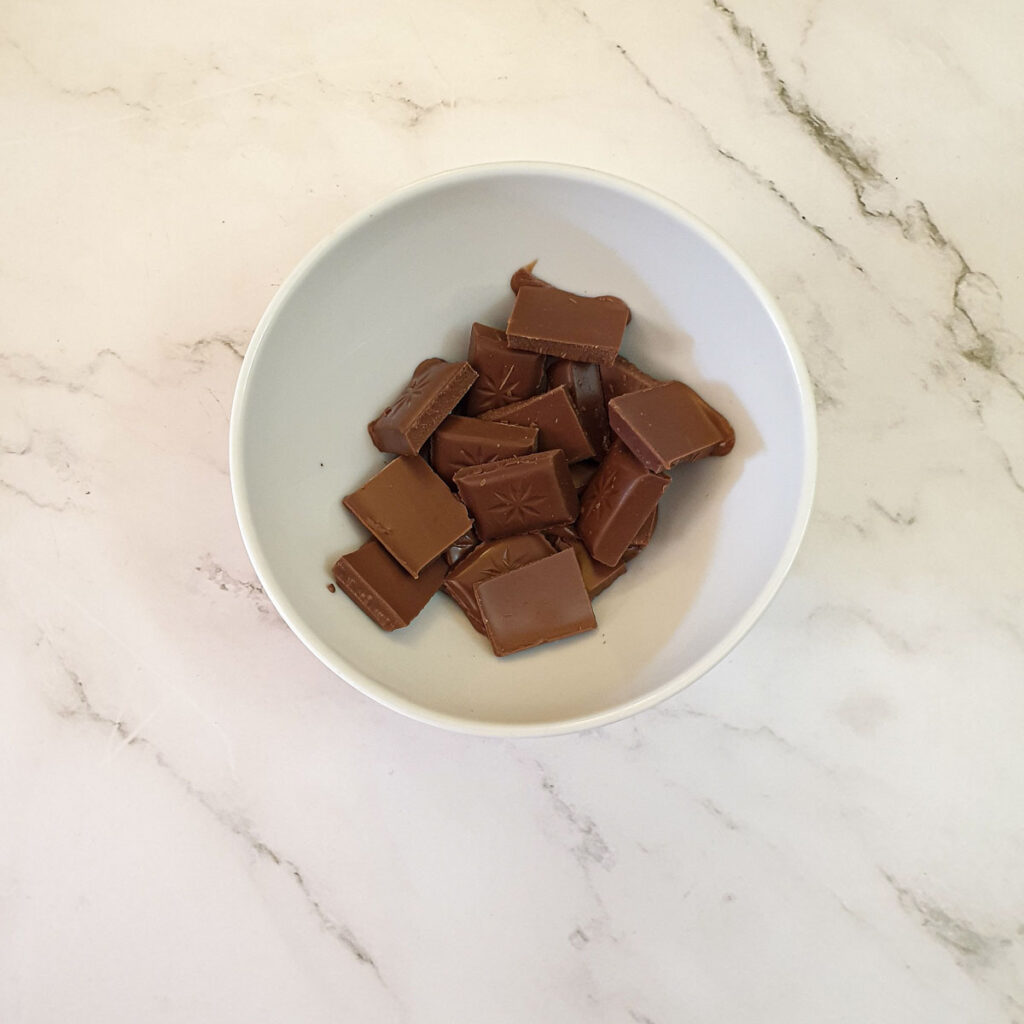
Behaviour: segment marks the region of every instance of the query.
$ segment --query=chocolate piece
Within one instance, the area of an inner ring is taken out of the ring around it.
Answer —
[[[584,430],[565,385],[517,403],[490,410],[481,415],[479,419],[535,427],[539,429],[538,450],[562,449],[570,463],[592,457],[595,453]]]
[[[649,388],[613,398],[608,407],[610,424],[616,433],[645,467],[653,472],[666,470],[680,463],[691,462],[708,455],[727,439],[705,411],[705,404],[690,388],[678,381],[669,381]]]
[[[530,397],[540,391],[544,380],[545,361],[542,355],[509,349],[505,332],[479,323],[473,323],[467,360],[479,376],[466,396],[465,411],[471,416]]]
[[[522,286],[518,292],[508,324],[507,335],[510,347],[586,362],[613,363],[622,339],[628,316],[626,306],[602,299],[582,297],[553,287]]]
[[[536,534],[522,534],[506,538],[485,542],[449,572],[443,584],[444,590],[455,600],[476,630],[481,633],[485,631],[474,591],[474,584],[523,566],[554,553],[555,549],[547,540]]]
[[[338,585],[361,609],[383,629],[389,631],[408,626],[442,584],[446,568],[443,559],[432,562],[417,578],[413,578],[393,559],[377,541],[371,538],[358,549],[339,558],[333,567],[332,574]]]
[[[570,548],[575,553],[586,589],[591,600],[606,589],[617,579],[625,573],[627,569],[625,562],[621,562],[614,566],[606,566],[592,559],[584,544],[581,540],[557,542],[556,546],[561,550]]]
[[[421,457],[415,456],[399,456],[391,461],[359,489],[343,498],[343,503],[381,543],[413,578],[467,531],[472,525],[464,507]]]
[[[621,442],[614,442],[598,471],[583,494],[577,529],[593,558],[609,567],[618,564],[635,536],[656,507],[670,479],[667,475],[648,472]]]
[[[481,543],[472,529],[454,542],[445,552],[445,560],[449,566],[454,566],[473,551]]]
[[[581,425],[595,453],[601,456],[606,452],[611,442],[611,434],[599,366],[594,363],[584,363],[560,359],[549,364],[547,371],[549,387],[553,389],[562,385],[566,387],[578,414]]]
[[[435,431],[431,440],[431,454],[434,470],[449,484],[455,472],[462,467],[533,453],[537,450],[538,432],[537,428],[460,416],[449,416]]]
[[[402,455],[416,455],[428,437],[454,408],[477,378],[477,373],[467,362],[451,363],[435,357],[422,362],[417,367],[409,383],[398,397],[368,428],[373,443],[380,451]]]
[[[662,382],[647,374],[632,363],[620,355],[615,360],[610,366],[601,366],[599,370],[602,381],[602,387],[606,404],[619,395],[630,393],[648,388]]]
[[[538,277],[532,271],[537,262],[535,260],[514,272],[510,280],[510,286],[513,293],[517,294],[523,286],[553,287],[550,283]],[[604,295],[596,297],[601,301],[616,303],[626,310],[626,323],[631,320],[631,312],[627,304],[620,297],[609,295]]]
[[[542,529],[546,527],[575,520],[579,510],[579,500],[571,479],[564,453],[558,449],[460,469],[453,478],[458,491],[476,521],[476,531],[483,541]]]
[[[476,584],[475,592],[485,628],[495,654],[501,656],[596,628],[596,621],[576,557],[571,550],[565,550]]]

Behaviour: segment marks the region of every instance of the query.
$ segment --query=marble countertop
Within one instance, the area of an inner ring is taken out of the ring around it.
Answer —
[[[850,0],[473,3],[468,0],[132,4],[8,2],[0,17],[0,1018],[4,1024],[162,1022],[500,1022],[989,1024],[1024,1021],[1024,107],[1024,14],[1018,3]],[[227,418],[241,357],[261,312],[297,259],[344,218],[397,186],[446,167],[520,157],[583,164],[629,177],[682,203],[724,234],[763,279],[789,318],[816,386],[821,458],[815,513],[794,570],[761,622],[724,662],[683,694],[639,717],[592,733],[514,743],[448,734],[380,708],[328,673],[284,627],[257,584],[234,523],[227,472]]]

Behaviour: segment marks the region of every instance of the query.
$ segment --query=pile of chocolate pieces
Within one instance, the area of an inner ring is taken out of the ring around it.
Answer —
[[[670,482],[669,468],[708,456],[726,455],[736,440],[729,422],[683,382],[655,380],[617,354],[631,313],[624,301],[612,296],[586,297],[558,289],[534,276],[531,264],[512,275],[514,306],[505,331],[474,323],[466,362],[453,363],[435,357],[422,362],[401,394],[368,428],[377,449],[396,456],[342,503],[373,535],[360,548],[339,558],[332,570],[338,586],[385,631],[407,626],[437,591],[444,588],[499,656],[597,628],[591,600],[626,571],[627,563],[648,544],[656,524],[658,502]]]

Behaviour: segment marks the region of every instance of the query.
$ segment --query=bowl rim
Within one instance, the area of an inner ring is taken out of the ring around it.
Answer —
[[[266,594],[293,633],[329,670],[371,699],[413,720],[465,734],[499,737],[533,737],[563,735],[611,724],[655,706],[689,686],[726,657],[746,635],[772,602],[794,562],[808,525],[813,504],[817,472],[817,425],[812,383],[797,343],[776,301],[733,247],[696,215],[652,189],[615,174],[565,163],[524,160],[475,164],[434,173],[396,189],[344,220],[301,259],[277,290],[259,320],[246,351],[234,391],[229,428],[229,475],[235,514],[247,554]],[[766,310],[782,341],[798,386],[804,439],[804,470],[795,518],[780,558],[760,592],[726,635],[703,657],[653,691],[601,711],[552,721],[514,723],[467,718],[427,708],[398,694],[350,665],[310,629],[278,584],[258,538],[249,505],[242,455],[245,410],[252,372],[260,348],[286,302],[328,250],[378,216],[423,195],[455,183],[511,175],[564,179],[609,187],[655,207],[689,227],[722,256],[743,279]]]

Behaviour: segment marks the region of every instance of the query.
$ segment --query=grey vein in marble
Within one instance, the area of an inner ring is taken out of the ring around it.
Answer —
[[[574,856],[584,868],[588,862],[597,864],[605,870],[611,870],[615,865],[616,857],[600,833],[595,823],[589,816],[581,814],[561,797],[554,782],[539,764],[542,772],[542,787],[549,796],[558,815],[570,824],[579,836],[579,841],[573,848]]]
[[[718,0],[710,0],[711,7],[722,15],[735,39],[753,54],[766,80],[784,110],[797,120],[832,164],[840,170],[850,185],[858,207],[863,216],[894,223],[908,242],[928,244],[952,258],[955,270],[951,299],[951,312],[946,325],[951,335],[956,336],[953,319],[958,315],[968,326],[974,343],[969,348],[958,348],[960,356],[1001,378],[1024,401],[1024,389],[1006,373],[1000,364],[994,339],[979,328],[974,311],[970,308],[966,290],[972,286],[991,292],[997,299],[1001,297],[999,289],[989,276],[974,270],[958,247],[938,226],[921,199],[901,197],[899,191],[853,141],[835,128],[803,98],[795,94],[778,72],[766,47],[749,26],[742,23],[733,10]],[[1011,333],[1004,332],[1016,343]]]
[[[682,106],[660,89],[657,85],[622,45],[600,33],[605,42],[614,49],[648,90],[661,102],[676,112],[684,115],[697,129],[716,153],[738,167],[760,186],[766,189],[788,209],[803,225],[811,230],[828,244],[840,259],[866,277],[868,273],[848,249],[831,236],[824,227],[813,222],[799,209],[795,202],[782,191],[775,182],[763,175],[717,141],[707,126],[688,109]],[[584,10],[574,5],[573,9],[590,27],[596,27]]]
[[[298,865],[269,846],[248,823],[218,807],[213,798],[179,773],[153,743],[128,727],[122,719],[108,717],[96,709],[90,699],[84,680],[65,660],[62,654],[47,640],[47,644],[71,686],[73,702],[56,709],[59,717],[66,719],[82,719],[109,728],[121,739],[124,746],[137,746],[148,751],[157,765],[162,769],[194,800],[223,827],[246,844],[254,853],[281,868],[290,876],[323,929],[358,961],[372,969],[383,987],[388,988],[376,963],[367,949],[348,928],[334,920],[315,897]],[[36,643],[38,647],[43,642],[41,636]]]
[[[195,571],[203,574],[206,579],[222,591],[240,595],[252,601],[259,612],[263,614],[269,614],[271,610],[265,592],[258,582],[240,579],[227,572],[224,568],[214,561],[211,555],[207,554],[202,559],[200,565],[195,566]]]

